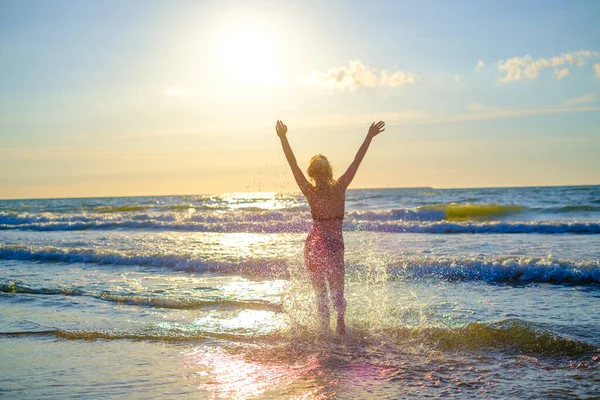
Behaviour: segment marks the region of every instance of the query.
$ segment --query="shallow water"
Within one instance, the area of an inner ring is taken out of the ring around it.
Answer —
[[[183,398],[413,398],[429,397],[484,398],[588,398],[600,395],[600,209],[600,187],[561,188],[350,190],[345,227],[349,336],[323,335],[317,329],[315,301],[302,261],[303,243],[309,222],[305,203],[297,195],[243,194],[216,196],[2,201],[0,210],[0,393],[16,398],[158,398],[171,395]]]

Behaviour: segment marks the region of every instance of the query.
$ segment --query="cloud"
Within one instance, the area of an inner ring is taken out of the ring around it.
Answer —
[[[456,75],[454,75],[454,80],[455,82],[459,82],[460,80],[460,79],[459,75],[454,74]]]
[[[467,111],[474,112],[478,112],[482,111],[487,107],[483,104],[479,103],[470,103],[472,104],[468,104],[465,108]]]
[[[569,67],[575,66],[580,67],[584,65],[587,58],[594,56],[598,56],[600,53],[587,50],[581,50],[547,58],[533,59],[529,54],[522,57],[515,57],[498,61],[497,65],[499,73],[505,73],[499,78],[500,82],[508,82],[528,79],[533,80],[539,76],[541,70],[549,68],[554,69],[554,76],[558,79],[563,78],[569,74]]]
[[[333,68],[326,72],[314,72],[307,76],[302,82],[304,85],[344,91],[355,91],[361,88],[370,87],[395,87],[417,83],[418,79],[417,75],[411,72],[398,71],[390,72],[373,67],[366,66],[360,61],[350,61],[348,66]]]
[[[477,69],[482,68],[486,65],[485,64],[482,60],[479,60],[476,65],[476,67]]]
[[[590,93],[577,98],[568,99],[565,103],[565,105],[574,105],[590,103],[595,101],[597,97],[595,93]]]
[[[555,69],[555,74],[556,78],[560,80],[561,79],[566,76],[569,75],[569,68],[562,68],[564,69],[556,70]]]
[[[594,66],[595,73],[597,77],[600,77],[600,63],[596,64]]]

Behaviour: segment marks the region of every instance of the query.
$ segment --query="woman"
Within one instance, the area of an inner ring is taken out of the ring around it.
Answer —
[[[328,302],[327,283],[331,292],[334,308],[337,312],[337,321],[336,332],[341,335],[345,334],[345,319],[346,301],[344,297],[344,276],[345,272],[344,257],[344,247],[342,229],[345,205],[345,191],[353,179],[361,162],[365,155],[373,138],[385,130],[383,121],[371,124],[367,135],[356,155],[354,160],[343,175],[337,180],[333,180],[333,173],[331,165],[325,156],[319,154],[311,158],[307,172],[312,184],[307,180],[298,165],[286,136],[287,132],[287,126],[278,120],[276,124],[276,131],[281,141],[284,153],[293,173],[296,182],[308,201],[313,219],[313,226],[306,240],[305,247],[305,264],[310,274],[312,283],[317,296],[319,316],[322,330],[326,332],[330,330],[330,318]]]

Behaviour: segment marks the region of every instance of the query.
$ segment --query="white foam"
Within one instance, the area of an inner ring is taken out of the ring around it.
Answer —
[[[9,230],[57,231],[132,229],[170,231],[275,233],[294,232],[307,232],[312,224],[309,213],[297,213],[273,211],[259,212],[238,211],[227,213],[195,213],[191,214],[174,212],[156,213],[85,214],[21,213],[0,212],[0,229]],[[426,219],[412,220],[395,219],[396,215],[406,216],[412,213],[397,210],[381,212],[351,212],[347,214],[343,227],[345,231],[367,231],[401,233],[430,233],[439,234],[450,233],[503,234],[528,233],[547,234],[600,234],[600,223],[591,222],[543,221],[516,221],[454,222],[438,220],[434,213]]]
[[[539,282],[565,284],[600,284],[600,261],[579,261],[560,259],[549,257],[515,257],[503,256],[481,257],[423,257],[412,256],[390,261],[385,269],[389,279],[426,279],[433,278],[463,281],[480,280],[490,282]],[[158,254],[134,255],[112,250],[96,250],[84,248],[63,248],[46,246],[0,245],[0,259],[49,262],[106,264],[127,266],[134,265],[161,267],[198,272],[215,272],[229,274],[240,274],[264,277],[289,277],[289,269],[294,260],[286,258],[260,258],[252,257],[218,260],[209,260],[174,254]],[[364,266],[358,265],[347,265],[348,274]]]

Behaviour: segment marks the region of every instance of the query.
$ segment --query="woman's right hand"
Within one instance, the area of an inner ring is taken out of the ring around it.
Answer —
[[[385,122],[381,121],[377,123],[373,122],[370,127],[368,133],[368,137],[372,138],[376,136],[380,133],[384,131],[385,131]]]
[[[282,121],[278,120],[277,119],[276,126],[276,130],[277,134],[280,138],[285,137],[285,136],[287,132],[287,127]]]

